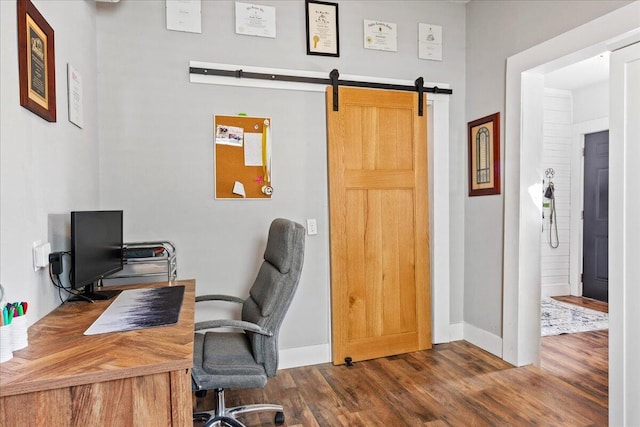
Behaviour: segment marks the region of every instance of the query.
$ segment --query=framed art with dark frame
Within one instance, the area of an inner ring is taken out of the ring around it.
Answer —
[[[477,196],[501,194],[500,161],[500,112],[478,119],[468,123],[469,196]]]
[[[17,7],[18,48],[20,97],[20,105],[50,122],[56,122],[55,66],[54,45],[54,31],[32,3],[28,0],[18,0]]]
[[[306,33],[307,55],[315,55],[339,57],[339,41],[338,18],[338,4],[323,1],[313,0],[305,0],[306,20]]]

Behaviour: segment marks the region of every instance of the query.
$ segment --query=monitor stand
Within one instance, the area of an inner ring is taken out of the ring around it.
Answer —
[[[67,300],[68,302],[77,301],[84,301],[93,303],[94,301],[103,300],[108,300],[115,297],[123,291],[119,290],[103,290],[97,291],[95,290],[93,282],[92,284],[85,286],[84,290]],[[102,288],[101,279],[98,283],[98,288]]]

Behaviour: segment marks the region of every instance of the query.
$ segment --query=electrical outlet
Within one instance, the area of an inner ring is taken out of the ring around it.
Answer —
[[[41,268],[45,267],[49,265],[49,255],[51,252],[51,247],[50,243],[44,243],[43,245],[41,241],[37,241],[33,243],[33,263],[34,271],[37,271]]]
[[[318,234],[317,225],[316,219],[307,219],[307,235],[316,235]]]

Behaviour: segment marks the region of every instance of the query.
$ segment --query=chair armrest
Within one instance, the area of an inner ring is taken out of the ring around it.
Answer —
[[[195,330],[211,329],[218,328],[222,328],[226,327],[231,328],[242,329],[247,331],[256,333],[270,337],[272,337],[273,333],[269,331],[265,330],[258,325],[247,321],[235,320],[221,319],[219,320],[213,320],[198,322],[195,325]]]
[[[221,301],[232,302],[241,304],[244,303],[244,299],[238,297],[226,295],[216,294],[212,294],[210,295],[206,295],[196,296],[195,302],[208,301]]]

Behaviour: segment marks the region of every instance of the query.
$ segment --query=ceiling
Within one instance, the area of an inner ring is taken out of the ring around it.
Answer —
[[[594,57],[552,72],[545,74],[545,87],[549,88],[569,90],[573,90],[609,80],[609,52],[605,52]]]

